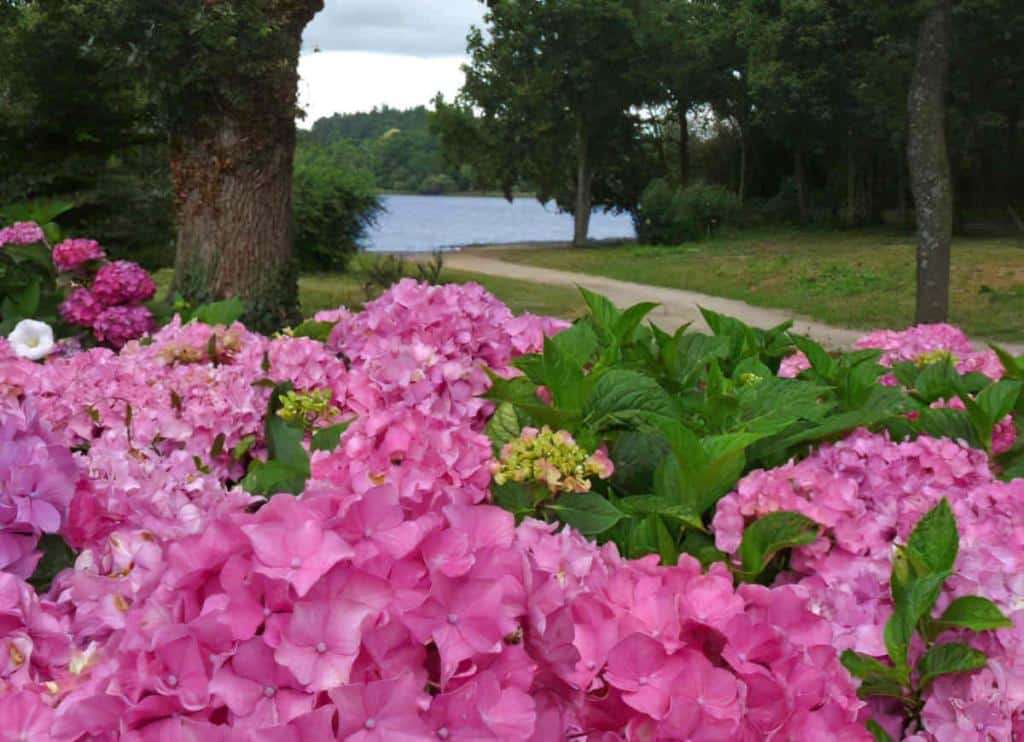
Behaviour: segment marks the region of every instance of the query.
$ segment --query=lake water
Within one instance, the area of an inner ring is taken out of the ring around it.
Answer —
[[[394,195],[381,197],[387,212],[381,214],[377,227],[367,235],[366,249],[375,252],[396,252],[431,251],[455,246],[536,241],[571,241],[573,232],[573,219],[571,215],[560,213],[551,205],[546,206],[531,198],[516,199],[512,204],[501,198],[479,197]],[[634,238],[636,233],[629,215],[615,215],[595,211],[590,224],[590,238],[595,240]]]

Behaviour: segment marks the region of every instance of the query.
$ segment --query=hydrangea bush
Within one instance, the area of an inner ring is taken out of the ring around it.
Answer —
[[[884,659],[893,548],[936,502],[949,501],[960,529],[960,556],[937,601],[939,611],[964,594],[988,597],[1013,620],[1019,611],[1018,483],[995,479],[988,451],[920,434],[906,441],[856,428],[932,408],[879,381],[881,366],[858,394],[885,405],[885,414],[825,428],[854,394],[849,389],[792,420],[768,414],[765,392],[797,389],[774,377],[793,345],[781,335],[749,336],[751,353],[735,360],[718,344],[719,378],[685,361],[702,341],[675,339],[678,364],[649,384],[639,364],[593,379],[597,397],[579,397],[565,368],[594,368],[579,352],[608,332],[623,355],[601,359],[608,366],[661,340],[627,313],[575,325],[511,312],[477,285],[429,287],[406,279],[360,312],[322,312],[326,343],[296,334],[267,339],[239,325],[172,322],[144,343],[126,338],[118,351],[96,348],[32,363],[0,344],[0,727],[11,738],[71,740],[556,740],[870,740],[869,719],[905,739],[1008,739],[1019,723],[1017,628],[975,632],[964,640],[989,658],[984,670],[938,678],[926,693],[920,728],[903,725],[900,709],[858,694],[858,682],[840,661],[847,648]],[[764,541],[756,581],[743,576],[758,525],[782,513],[802,528],[798,536]],[[724,396],[742,398],[744,411],[759,410],[760,439],[714,418]],[[718,501],[710,526],[661,500],[674,488]],[[144,279],[114,268],[120,299],[132,302],[147,292]],[[699,407],[675,406],[683,385],[716,383]],[[622,544],[613,536],[628,511],[648,533]],[[791,457],[802,446],[796,461],[752,471],[744,463]],[[567,348],[577,353],[557,371],[543,362]],[[73,563],[62,563],[52,533],[73,549]],[[805,442],[844,438],[808,452]],[[645,472],[649,458],[676,463]],[[826,396],[823,382],[795,383]],[[659,479],[659,494],[636,493]]]

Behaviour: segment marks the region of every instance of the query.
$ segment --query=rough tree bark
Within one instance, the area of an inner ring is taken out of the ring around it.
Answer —
[[[593,175],[589,149],[589,145],[585,127],[581,124],[578,128],[577,144],[578,148],[577,157],[577,170],[574,212],[574,229],[573,246],[582,247],[587,244],[592,207],[592,195]]]
[[[908,160],[918,228],[916,322],[944,322],[948,318],[951,248],[953,225],[953,197],[950,167],[946,141],[945,102],[950,62],[951,30],[951,0],[935,0],[920,27],[916,60],[908,97]]]
[[[269,331],[298,320],[298,276],[292,245],[292,186],[298,77],[297,68],[303,29],[323,6],[323,0],[273,0],[266,11],[280,22],[273,33],[282,35],[275,46],[285,50],[285,58],[277,57],[273,72],[245,82],[247,101],[238,105],[226,94],[216,115],[197,122],[189,122],[171,133],[171,164],[177,208],[178,232],[174,287],[194,304],[238,296],[246,303],[245,323],[255,329]]]

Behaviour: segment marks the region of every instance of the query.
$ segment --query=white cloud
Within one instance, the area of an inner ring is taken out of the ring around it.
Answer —
[[[383,104],[398,108],[408,108],[427,104],[440,91],[449,100],[455,96],[464,81],[464,76],[460,68],[466,58],[461,56],[421,57],[379,53],[334,51],[303,55],[300,60],[300,104],[308,114],[300,127],[310,128],[317,119],[337,113],[367,111]]]
[[[471,25],[480,25],[486,8],[479,0],[327,0],[324,9],[314,19],[304,34],[305,48],[309,51],[317,47],[324,51],[373,51],[394,54],[430,57],[459,55],[465,51],[465,39]]]

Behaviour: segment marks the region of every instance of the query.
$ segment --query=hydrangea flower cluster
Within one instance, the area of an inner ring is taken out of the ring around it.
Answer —
[[[961,553],[936,609],[940,612],[955,598],[972,593],[993,600],[1014,622],[1014,628],[958,637],[988,654],[988,667],[976,673],[937,680],[930,694],[923,714],[926,731],[915,740],[1012,739],[1024,732],[1024,698],[1017,689],[1024,674],[1024,541],[1019,524],[1024,516],[1024,479],[1005,483],[993,479],[984,452],[963,447],[951,441],[926,438],[900,443],[862,431],[839,443],[820,448],[805,460],[772,470],[754,472],[740,482],[736,491],[720,501],[713,523],[717,547],[735,555],[745,523],[775,511],[801,512],[823,526],[823,535],[813,544],[793,550],[791,571],[780,574],[777,584],[796,585],[810,592],[812,609],[832,625],[835,647],[885,657],[884,625],[892,611],[889,581],[894,543],[904,543],[913,527],[922,516],[945,496],[954,510],[961,536]],[[876,703],[875,715],[898,739],[900,718],[894,709]]]
[[[539,430],[529,427],[523,429],[519,438],[509,442],[503,447],[499,461],[494,463],[494,482],[500,485],[510,482],[537,482],[543,484],[551,493],[566,492],[586,493],[590,491],[592,485],[591,478],[609,479],[615,470],[604,449],[592,454],[578,446],[572,436],[565,431],[554,432],[546,426]]]
[[[6,733],[42,739],[366,740],[427,739],[870,739],[863,725],[867,710],[838,660],[829,623],[810,611],[809,591],[799,586],[737,588],[721,565],[706,573],[690,557],[667,569],[652,558],[635,561],[534,520],[516,527],[512,515],[486,504],[493,460],[483,425],[487,410],[473,395],[487,385],[476,373],[485,363],[508,376],[513,355],[537,349],[561,324],[535,318],[514,318],[479,287],[429,287],[405,283],[360,315],[343,315],[331,350],[309,339],[266,339],[235,325],[230,356],[181,362],[181,349],[202,347],[224,330],[173,322],[145,346],[130,341],[118,355],[100,348],[53,360],[32,375],[11,374],[8,392],[30,399],[74,454],[87,479],[77,487],[62,534],[80,551],[74,568],[60,573],[48,594],[39,597],[14,575],[0,578],[0,644],[16,647],[18,664],[0,665],[0,721]],[[257,457],[269,391],[261,380],[290,381],[300,394],[329,388],[343,416],[358,415],[335,452],[316,452],[304,495],[273,497],[261,507],[234,482],[241,476],[229,454],[212,455],[214,440],[223,452],[252,435]],[[400,334],[397,344],[377,334]]]
[[[70,272],[84,268],[88,263],[106,260],[106,254],[96,240],[78,238],[76,239],[68,239],[54,246],[52,252],[52,259],[59,272]]]
[[[97,242],[86,239],[68,239],[54,247],[52,257],[57,270],[72,274],[73,287],[60,308],[61,318],[70,324],[89,329],[97,341],[118,350],[129,341],[140,337],[154,329],[152,313],[142,304],[153,297],[157,287],[147,272],[135,263],[125,261],[103,262],[93,275],[92,269],[107,257]]]
[[[79,479],[78,466],[70,453],[39,418],[29,405],[20,403],[10,398],[0,398],[0,572],[8,572],[21,578],[28,578],[34,570],[39,557],[36,547],[40,534],[57,534],[67,520],[68,510]]]
[[[45,241],[45,236],[41,227],[33,222],[19,222],[0,230],[0,247],[8,244],[19,245],[29,245]]]
[[[962,374],[978,372],[997,380],[1003,377],[1004,369],[997,355],[991,351],[975,351],[966,335],[959,329],[947,324],[924,324],[911,327],[904,331],[878,330],[870,333],[854,342],[854,349],[878,349],[883,351],[880,363],[887,367],[902,362],[912,362],[921,366],[952,359],[958,372]],[[785,378],[794,378],[802,371],[810,368],[810,363],[805,354],[797,352],[783,360],[778,375]],[[897,382],[889,375],[882,380],[885,384],[893,385]]]

